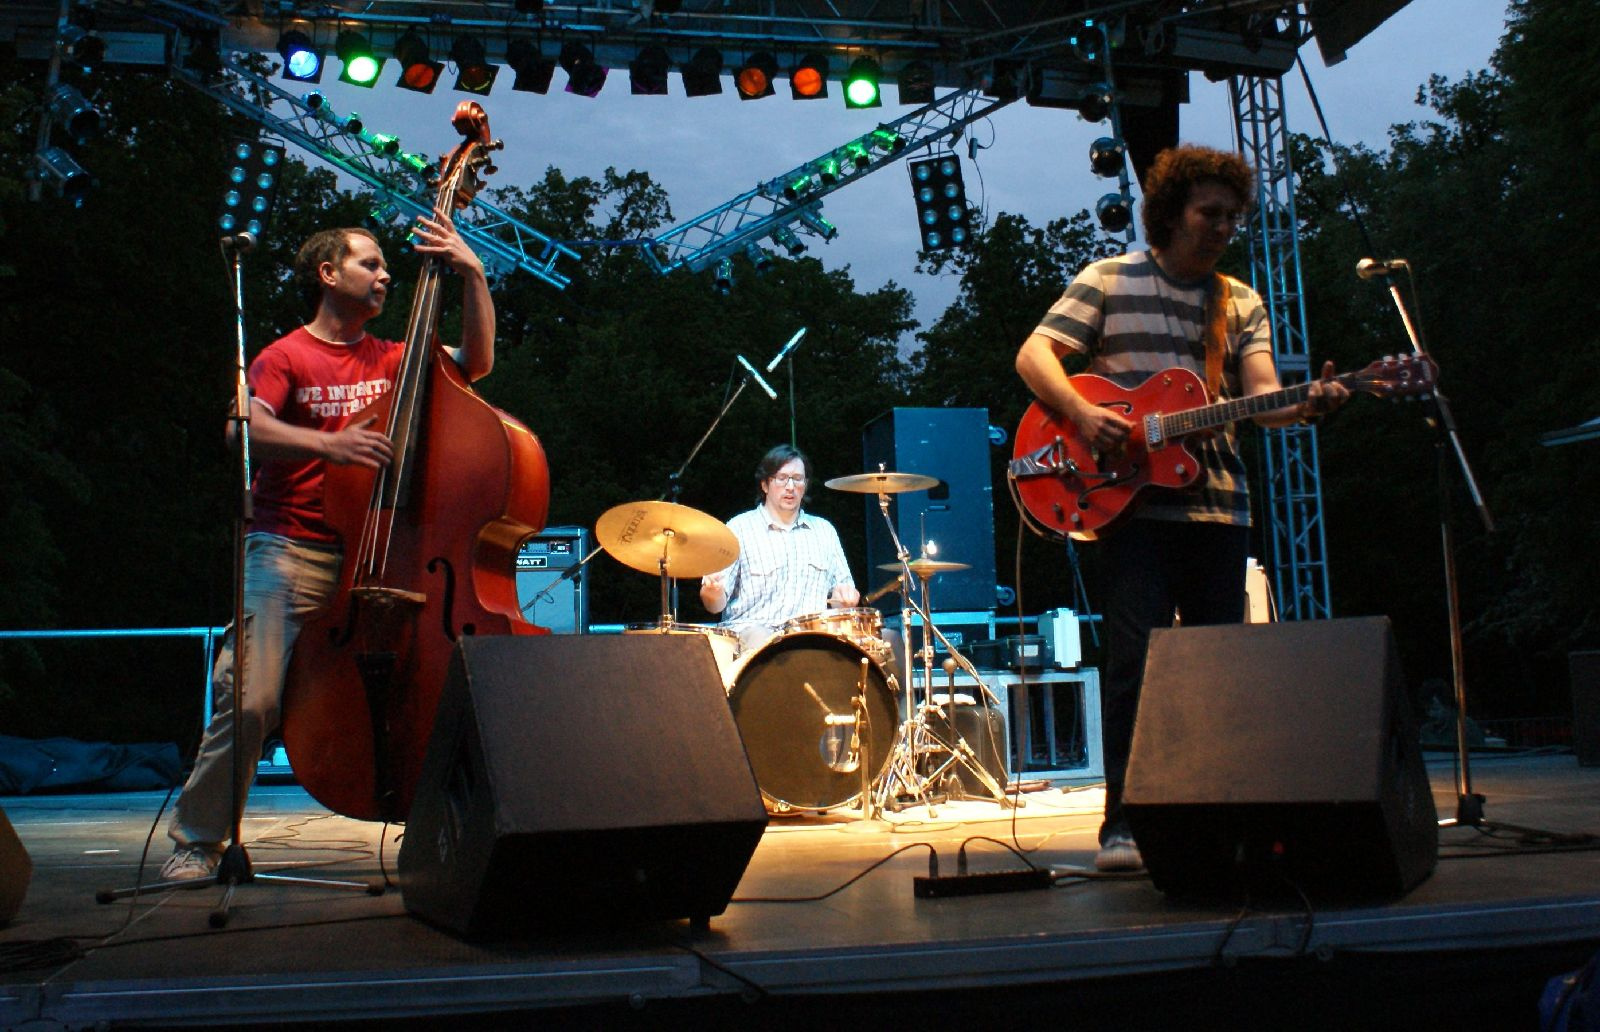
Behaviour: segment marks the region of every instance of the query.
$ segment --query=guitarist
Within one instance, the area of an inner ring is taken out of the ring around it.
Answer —
[[[1184,366],[1202,377],[1215,401],[1281,389],[1273,358],[1268,315],[1260,296],[1243,282],[1216,273],[1216,266],[1255,198],[1253,172],[1239,155],[1186,144],[1159,152],[1145,177],[1142,223],[1151,248],[1092,263],[1080,272],[1017,352],[1016,370],[1038,400],[1071,422],[1086,443],[1101,451],[1115,450],[1127,438],[1134,424],[1114,410],[1089,404],[1072,386],[1060,360],[1067,354],[1088,356],[1091,371],[1128,388],[1166,367]],[[1197,445],[1204,472],[1191,490],[1148,489],[1133,516],[1104,537],[1108,574],[1104,613],[1108,630],[1108,661],[1101,692],[1107,798],[1095,866],[1102,871],[1138,871],[1143,861],[1124,817],[1121,799],[1150,630],[1170,626],[1176,610],[1185,626],[1243,621],[1250,512],[1246,481],[1232,425]],[[1258,415],[1256,422],[1269,428],[1313,419],[1340,407],[1349,397],[1329,363],[1303,403]]]

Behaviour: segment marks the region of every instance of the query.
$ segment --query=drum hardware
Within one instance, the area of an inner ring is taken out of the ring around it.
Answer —
[[[739,557],[738,539],[726,525],[705,512],[672,502],[644,501],[621,504],[604,512],[595,526],[598,545],[623,564],[641,572],[659,574],[661,589],[661,623],[672,623],[671,585],[674,578],[703,576],[726,568]]]
[[[999,705],[972,665],[933,623],[930,580],[937,574],[971,568],[966,564],[922,556],[913,561],[899,537],[889,513],[889,494],[931,488],[939,482],[928,476],[887,471],[881,467],[877,472],[838,478],[825,482],[829,488],[857,493],[875,493],[898,560],[879,568],[900,573],[902,608],[902,631],[908,641],[902,669],[904,680],[903,719],[891,744],[888,759],[872,791],[862,798],[863,818],[882,810],[898,808],[900,795],[908,795],[928,807],[930,816],[937,816],[927,790],[936,780],[919,773],[917,757],[942,749],[948,751],[951,759],[936,771],[941,777],[956,763],[967,769],[999,805],[1015,805],[1003,788],[984,767],[952,723],[950,744],[937,739],[916,704],[912,657],[909,648],[913,613],[921,617],[923,630],[920,654],[930,696],[935,637],[945,646],[953,660],[967,672],[987,698]],[[913,598],[912,582],[921,582],[920,602]]]

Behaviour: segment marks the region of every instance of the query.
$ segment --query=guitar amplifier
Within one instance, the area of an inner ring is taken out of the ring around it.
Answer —
[[[579,564],[588,550],[588,531],[580,526],[549,527],[525,540],[515,560],[515,578],[519,603],[524,619],[558,633],[586,633],[588,626],[588,569],[562,580],[563,576]]]

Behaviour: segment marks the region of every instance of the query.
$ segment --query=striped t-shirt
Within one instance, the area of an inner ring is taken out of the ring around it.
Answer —
[[[1129,388],[1156,372],[1175,366],[1187,368],[1205,380],[1205,306],[1214,278],[1194,283],[1176,282],[1162,271],[1147,250],[1093,262],[1076,277],[1035,330],[1090,358],[1090,371]],[[1207,438],[1188,439],[1201,461],[1205,473],[1191,490],[1151,488],[1142,493],[1132,515],[1138,518],[1248,525],[1250,521],[1248,490],[1233,425]],[[1246,284],[1229,277],[1230,297],[1220,395],[1224,398],[1240,397],[1239,360],[1253,352],[1271,351],[1270,324],[1262,298]]]

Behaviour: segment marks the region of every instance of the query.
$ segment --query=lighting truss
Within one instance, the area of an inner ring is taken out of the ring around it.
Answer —
[[[985,97],[977,90],[954,92],[844,144],[654,238],[645,249],[649,261],[663,274],[683,268],[698,273],[723,257],[742,252],[745,244],[765,238],[784,226],[828,240],[838,232],[820,216],[821,198],[857,179],[949,137],[967,125],[1016,100]],[[792,185],[810,176],[810,189],[797,194]],[[846,154],[865,157],[865,162],[838,159]],[[825,165],[843,174],[821,175]]]
[[[369,186],[400,212],[421,216],[433,213],[435,164],[423,156],[401,151],[392,138],[369,132],[354,133],[316,92],[298,97],[249,69],[233,54],[224,59],[226,69],[268,99],[263,107],[221,81],[208,82],[192,71],[174,67],[172,75]],[[559,289],[569,284],[571,278],[555,269],[561,258],[578,259],[578,254],[478,197],[457,218],[457,228],[491,268],[518,268]],[[285,117],[270,109],[276,101],[290,109]]]

